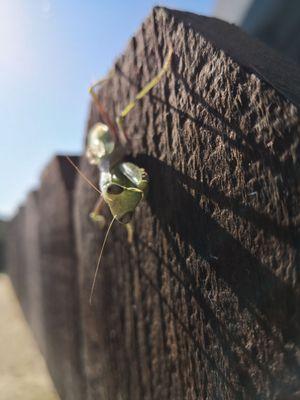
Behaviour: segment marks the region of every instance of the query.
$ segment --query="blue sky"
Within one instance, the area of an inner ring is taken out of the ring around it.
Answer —
[[[82,151],[83,135],[88,111],[89,97],[87,91],[89,84],[106,73],[114,61],[125,48],[128,41],[148,14],[153,6],[158,4],[208,15],[213,13],[216,0],[180,0],[157,2],[146,0],[109,1],[101,0],[0,0],[0,132],[1,138],[0,165],[0,216],[11,216],[30,190],[38,186],[40,174],[47,163],[55,153],[78,153]]]

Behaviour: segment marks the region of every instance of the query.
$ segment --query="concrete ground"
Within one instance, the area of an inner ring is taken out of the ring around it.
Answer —
[[[31,333],[25,321],[17,300],[13,291],[9,278],[4,274],[0,274],[0,400],[57,400],[59,399],[51,381],[43,359],[31,335]]]

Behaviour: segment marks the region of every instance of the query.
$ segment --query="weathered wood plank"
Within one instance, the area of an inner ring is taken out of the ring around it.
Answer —
[[[99,246],[104,233],[94,228],[88,217],[98,196],[83,182],[78,180],[75,206],[77,249],[79,257],[79,278],[84,344],[84,356],[88,387],[88,399],[102,398],[117,399],[233,399],[274,398],[280,393],[293,391],[300,386],[299,344],[299,118],[299,76],[295,68],[278,59],[275,54],[234,27],[217,20],[160,8],[156,8],[130,43],[100,94],[112,116],[116,116],[160,68],[170,46],[175,50],[170,73],[130,114],[126,122],[126,129],[132,141],[132,158],[150,173],[150,192],[148,200],[138,210],[134,218],[135,232],[133,245],[128,246],[124,229],[116,224],[108,242],[92,308],[87,304]],[[98,179],[96,171],[83,160],[80,167],[95,183]],[[96,109],[92,107],[89,126],[99,120]]]
[[[42,353],[45,354],[46,350],[45,335],[45,328],[43,307],[42,274],[40,262],[40,230],[39,209],[38,192],[33,190],[27,197],[24,207],[24,221],[22,242],[25,248],[26,263],[26,273],[22,276],[23,284],[26,288],[26,297],[23,301],[23,308],[25,315],[34,335]]]
[[[84,399],[84,380],[82,368],[81,347],[80,309],[78,299],[77,267],[73,228],[73,190],[76,174],[65,158],[61,156],[56,156],[45,169],[43,173],[38,197],[39,205],[40,263],[43,298],[44,327],[46,348],[45,357],[49,370],[59,394],[63,400]]]
[[[58,392],[62,399],[85,399],[84,391],[85,381],[81,356],[81,340],[80,309],[78,297],[77,263],[73,227],[73,192],[76,174],[64,156],[56,156],[45,169],[38,192],[33,192],[28,195],[25,203],[8,225],[7,245],[8,261],[8,271],[13,283],[24,313],[47,363],[48,368]],[[74,161],[78,163],[78,157],[73,157]]]

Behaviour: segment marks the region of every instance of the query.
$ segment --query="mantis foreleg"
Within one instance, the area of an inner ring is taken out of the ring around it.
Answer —
[[[127,115],[137,104],[153,87],[157,85],[167,71],[170,65],[171,59],[173,53],[173,49],[170,49],[169,51],[166,59],[163,66],[157,75],[138,93],[133,101],[130,102],[116,119],[119,128],[123,133],[123,126],[124,120]]]

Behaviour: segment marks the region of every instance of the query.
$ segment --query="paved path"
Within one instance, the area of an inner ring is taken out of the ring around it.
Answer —
[[[0,273],[0,400],[58,400],[58,397],[54,389],[42,357],[32,337],[29,329],[25,321],[14,293],[10,281],[6,275]]]

